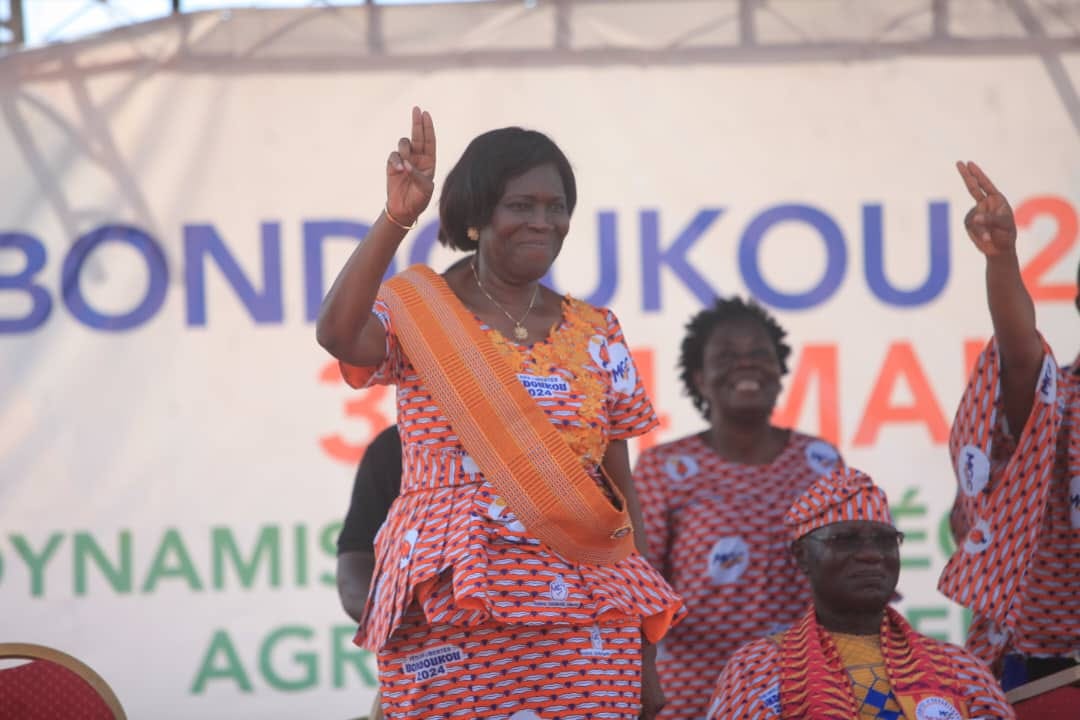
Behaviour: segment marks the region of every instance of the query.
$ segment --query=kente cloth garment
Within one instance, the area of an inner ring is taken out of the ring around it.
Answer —
[[[1047,346],[1043,368],[1033,392],[1033,404],[1027,423],[1017,438],[1008,428],[1001,395],[999,360],[993,340],[977,362],[957,412],[950,438],[950,450],[958,487],[952,518],[958,546],[938,582],[943,593],[972,610],[974,616],[966,647],[992,666],[1008,651],[1033,656],[1070,656],[1080,652],[1080,407],[1080,363],[1060,369]]]
[[[881,488],[875,485],[870,477],[856,469],[840,465],[829,475],[818,478],[810,487],[795,500],[784,516],[784,522],[788,529],[790,541],[794,541],[822,527],[845,521],[867,521],[893,525],[886,494]]]
[[[875,718],[902,718],[912,720],[1012,720],[1016,716],[984,663],[963,649],[914,632],[898,613],[888,607],[876,644],[879,653],[872,656],[866,652],[866,644],[854,651],[847,636],[833,636],[818,625],[811,609],[796,626],[781,634],[757,640],[740,648],[729,660],[717,683],[708,711],[708,720],[769,720]],[[882,672],[875,658],[880,657],[885,669],[882,678],[875,677]],[[875,675],[867,675],[867,657]]]
[[[792,431],[785,449],[768,465],[747,465],[724,460],[697,434],[651,448],[640,455],[633,474],[646,525],[650,560],[687,604],[688,616],[667,635],[659,650],[658,667],[668,703],[659,717],[667,720],[698,719],[704,716],[716,679],[730,655],[742,644],[784,629],[800,616],[811,599],[808,582],[791,557],[784,515],[790,504],[816,480],[829,474],[840,461],[837,451],[828,442]]]
[[[403,445],[402,490],[377,538],[374,586],[355,641],[371,651],[394,650],[401,640],[395,634],[415,604],[429,627],[449,625],[462,630],[527,625],[567,625],[586,631],[593,627],[635,627],[651,641],[658,641],[681,613],[682,603],[661,576],[637,552],[613,565],[586,565],[565,560],[532,538],[461,446],[455,434],[397,342],[392,315],[380,298],[373,311],[386,330],[388,354],[377,368],[341,367],[345,378],[354,388],[376,383],[397,385],[397,422]],[[648,432],[657,422],[614,314],[567,297],[563,304],[563,318],[546,339],[527,346],[513,343],[490,328],[485,328],[521,381],[598,483],[603,483],[598,468],[609,441],[626,439]],[[589,664],[567,664],[575,672],[588,673]]]
[[[421,609],[414,605],[378,657],[383,708],[387,718],[426,720],[497,718],[504,720],[637,720],[640,709],[641,634],[639,625],[505,624],[486,623],[468,627],[428,623]]]
[[[830,633],[850,681],[858,717],[879,720],[902,720],[903,712],[896,698],[892,693],[878,636],[866,636]]]

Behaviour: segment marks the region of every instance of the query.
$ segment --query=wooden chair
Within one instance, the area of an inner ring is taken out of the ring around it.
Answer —
[[[26,659],[28,663],[0,669],[0,708],[21,720],[52,720],[56,718],[69,718],[73,720],[126,720],[126,715],[117,697],[105,680],[86,664],[71,656],[58,650],[44,646],[24,643],[0,643],[0,659]]]
[[[1075,720],[1080,712],[1080,666],[1074,666],[1015,688],[1006,693],[1006,698],[1016,711],[1018,720]]]

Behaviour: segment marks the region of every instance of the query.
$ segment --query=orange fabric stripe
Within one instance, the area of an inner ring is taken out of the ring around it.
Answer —
[[[488,337],[461,304],[442,278],[426,267],[417,264],[385,283],[386,301],[395,317],[398,340],[453,427],[463,446],[531,534],[568,559],[589,564],[612,564],[633,552],[632,527],[624,498],[612,487],[619,503],[615,507],[581,466],[580,461],[521,384]]]

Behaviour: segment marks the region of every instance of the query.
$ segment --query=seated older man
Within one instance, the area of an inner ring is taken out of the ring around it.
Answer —
[[[865,474],[847,467],[819,480],[797,499],[785,517],[796,561],[811,583],[814,605],[787,631],[749,643],[736,652],[719,678],[710,709],[710,720],[811,718],[815,720],[864,718],[920,720],[996,720],[1016,717],[988,669],[964,649],[918,634],[888,603],[894,594],[899,574],[899,547],[903,537],[893,526],[884,492]]]

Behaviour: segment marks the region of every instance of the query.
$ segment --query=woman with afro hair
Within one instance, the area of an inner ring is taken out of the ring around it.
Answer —
[[[827,442],[771,423],[791,347],[784,342],[785,330],[757,303],[732,296],[696,314],[687,325],[679,362],[684,389],[709,425],[705,430],[650,449],[641,454],[633,474],[647,528],[648,558],[686,602],[689,615],[665,637],[657,663],[667,703],[660,718],[689,719],[704,718],[713,686],[726,661],[740,645],[786,628],[811,602],[810,588],[791,557],[782,519],[791,502],[841,461],[835,448]]]

